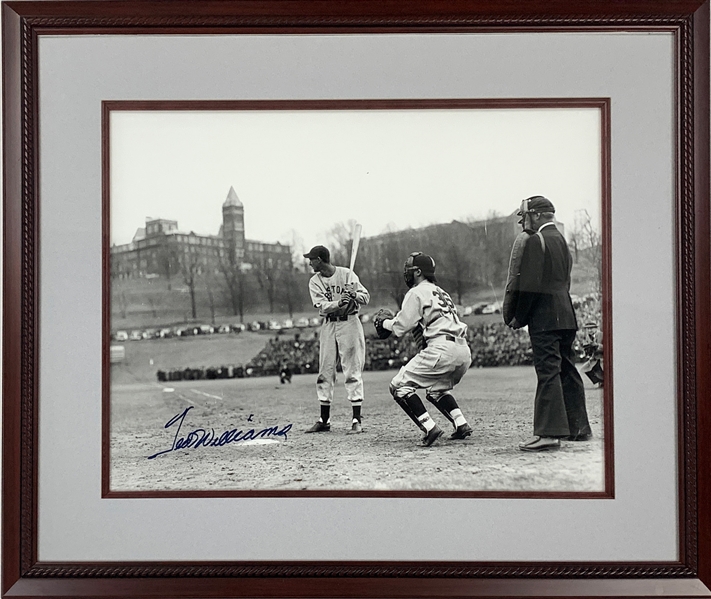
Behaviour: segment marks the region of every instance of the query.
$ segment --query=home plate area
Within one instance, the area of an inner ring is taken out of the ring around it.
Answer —
[[[110,490],[126,492],[137,491],[372,491],[551,492],[604,492],[604,463],[602,417],[602,390],[586,383],[588,412],[594,436],[588,442],[563,442],[560,451],[529,454],[518,449],[518,443],[532,436],[533,395],[536,381],[533,367],[471,368],[454,393],[474,433],[467,440],[450,440],[451,426],[435,408],[429,412],[446,434],[429,449],[420,444],[422,433],[399,408],[388,392],[388,383],[396,371],[364,371],[363,434],[350,435],[351,413],[343,385],[343,374],[339,374],[331,414],[331,432],[304,433],[320,416],[315,389],[316,374],[294,376],[291,383],[281,384],[276,377],[183,381],[169,385],[154,383],[112,383]]]

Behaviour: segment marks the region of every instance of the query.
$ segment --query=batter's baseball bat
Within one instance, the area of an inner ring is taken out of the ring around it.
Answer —
[[[354,268],[355,263],[359,246],[362,229],[362,227],[360,224],[356,223],[354,227],[353,234],[352,246],[350,258],[350,263],[349,270],[351,274],[353,274]]]

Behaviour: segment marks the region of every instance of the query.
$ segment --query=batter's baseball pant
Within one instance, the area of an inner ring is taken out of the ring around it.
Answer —
[[[337,358],[340,357],[348,400],[355,405],[361,404],[364,397],[362,374],[365,361],[365,341],[362,325],[357,315],[351,315],[345,320],[330,321],[326,320],[321,327],[319,355],[319,373],[317,381],[317,396],[321,404],[330,404],[333,398],[336,375]]]

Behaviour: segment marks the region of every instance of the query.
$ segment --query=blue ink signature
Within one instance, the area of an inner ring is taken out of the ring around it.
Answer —
[[[292,424],[288,424],[280,428],[276,426],[265,428],[258,431],[251,429],[245,431],[234,429],[224,432],[218,436],[213,429],[198,428],[191,431],[184,437],[179,437],[180,430],[187,414],[194,406],[189,406],[182,412],[170,419],[163,428],[167,429],[177,424],[177,428],[171,448],[152,454],[148,459],[153,459],[160,455],[183,449],[193,449],[201,447],[221,447],[231,443],[264,438],[272,436],[281,437],[286,441],[288,432],[292,429]]]

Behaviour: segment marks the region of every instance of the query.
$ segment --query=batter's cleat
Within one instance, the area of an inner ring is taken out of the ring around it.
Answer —
[[[473,431],[472,427],[466,422],[463,424],[458,426],[455,431],[451,434],[450,438],[455,440],[460,439],[464,439],[472,435]]]
[[[332,429],[330,423],[324,423],[319,420],[315,424],[305,431],[307,433],[328,432]]]
[[[422,446],[429,447],[443,435],[443,431],[439,426],[435,425],[433,429],[426,433],[422,440]]]
[[[359,421],[353,421],[351,429],[346,433],[349,434],[358,434],[363,432],[362,425]]]

